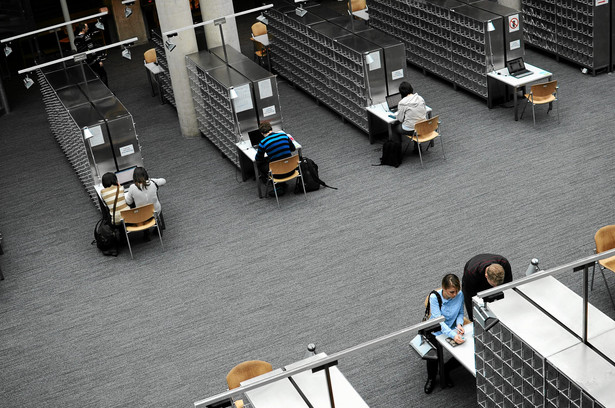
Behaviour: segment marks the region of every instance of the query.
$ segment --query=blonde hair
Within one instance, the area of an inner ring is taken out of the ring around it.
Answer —
[[[499,264],[496,263],[489,265],[486,269],[487,276],[489,280],[497,286],[503,283],[505,277],[505,273],[504,268]]]

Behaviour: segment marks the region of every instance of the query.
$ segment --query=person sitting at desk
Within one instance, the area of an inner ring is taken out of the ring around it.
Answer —
[[[414,132],[414,126],[417,121],[426,119],[427,111],[424,99],[416,93],[414,93],[412,85],[408,82],[404,81],[399,86],[399,92],[402,98],[399,103],[397,112],[395,113],[396,117],[399,122],[395,127],[396,134],[398,135],[400,141],[402,135],[410,134]]]
[[[478,293],[504,283],[512,282],[512,273],[510,263],[506,258],[500,255],[490,254],[480,254],[471,258],[465,265],[462,280],[462,289],[467,313],[470,320],[473,320],[472,298]]]
[[[163,178],[149,178],[148,174],[145,168],[139,166],[134,169],[133,176],[134,184],[130,186],[126,194],[126,202],[130,205],[137,207],[143,206],[149,204],[154,204],[154,210],[156,211],[161,229],[165,229],[164,219],[162,215],[161,205],[158,198],[158,188],[161,186],[166,184],[166,180]],[[144,235],[145,240],[149,239],[149,230],[145,230]]]
[[[269,162],[283,159],[292,156],[292,152],[296,150],[294,143],[290,136],[283,132],[274,132],[269,121],[263,121],[259,126],[259,130],[264,137],[259,144],[255,158],[259,172],[260,179],[267,184],[269,168]]]
[[[435,337],[443,333],[448,337],[452,339],[458,344],[462,344],[465,340],[463,336],[464,332],[463,324],[464,322],[464,296],[461,292],[461,287],[460,282],[457,276],[453,274],[447,274],[442,280],[442,288],[436,291],[438,295],[432,293],[429,297],[429,303],[431,315],[429,320],[444,316],[445,321],[440,324],[441,330],[436,332],[428,333],[426,336],[432,345],[437,347],[441,347]],[[424,387],[424,392],[429,395],[433,390],[438,372],[439,360],[426,360],[428,377]],[[452,358],[444,364],[444,372],[440,372],[440,377],[444,376],[444,381],[447,387],[452,387],[453,383],[450,378],[449,374],[451,370],[460,364],[455,358]]]
[[[108,172],[103,175],[102,180],[103,189],[101,191],[101,196],[107,207],[110,214],[112,224],[117,226],[122,223],[121,211],[125,210],[129,208],[125,200],[124,188],[119,183],[115,174],[111,172]],[[113,214],[114,202],[115,204],[115,211]],[[115,202],[116,196],[117,194],[117,202]]]

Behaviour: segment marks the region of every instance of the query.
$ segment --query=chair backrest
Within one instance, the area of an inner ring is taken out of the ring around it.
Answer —
[[[142,206],[121,211],[122,218],[126,224],[139,224],[147,221],[154,217],[154,204],[148,204],[143,206]]]
[[[256,36],[267,34],[267,26],[261,22],[255,22],[251,27],[252,33],[255,37]]]
[[[439,115],[432,118],[423,120],[416,122],[414,128],[417,135],[423,135],[428,134],[434,131],[438,128],[439,120]]]
[[[226,377],[227,382],[229,389],[233,389],[239,387],[241,382],[272,371],[272,365],[264,361],[256,360],[252,360],[243,362],[237,365],[230,370]]]
[[[552,95],[556,93],[557,89],[557,80],[544,83],[536,84],[531,86],[531,93],[536,97],[544,97]]]
[[[269,167],[272,175],[283,174],[289,173],[297,169],[299,165],[299,155],[295,155],[288,158],[283,159],[272,162],[269,163]]]
[[[155,62],[157,61],[157,57],[156,53],[155,48],[151,48],[144,53],[144,59],[146,63],[150,63]]]
[[[596,247],[596,252],[599,253],[615,248],[615,225],[609,225],[601,228],[597,231],[594,238]]]
[[[366,0],[351,0],[351,4],[352,12],[363,10],[367,7],[366,4]]]

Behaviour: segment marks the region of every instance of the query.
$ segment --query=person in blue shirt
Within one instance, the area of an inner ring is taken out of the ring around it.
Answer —
[[[259,176],[262,181],[266,183],[269,170],[269,166],[268,165],[270,161],[275,161],[291,157],[296,148],[290,136],[283,132],[273,132],[271,124],[264,120],[259,126],[259,130],[264,137],[259,144],[255,158],[259,172]]]
[[[437,347],[441,347],[435,339],[435,337],[443,333],[458,344],[465,342],[463,325],[464,321],[464,299],[459,278],[453,274],[447,274],[442,281],[442,288],[436,291],[438,295],[432,293],[429,298],[430,310],[431,313],[430,320],[444,315],[445,321],[440,324],[440,331],[433,332],[427,335],[430,342]],[[425,393],[430,394],[433,390],[438,372],[438,360],[427,360],[427,368],[428,378],[424,388]],[[453,358],[444,364],[444,372],[439,374],[444,377],[445,383],[447,387],[452,387],[453,383],[449,376],[449,372],[459,364],[457,360]]]

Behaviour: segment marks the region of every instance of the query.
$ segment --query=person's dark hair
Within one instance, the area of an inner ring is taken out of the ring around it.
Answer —
[[[399,93],[401,94],[402,98],[407,96],[413,93],[413,89],[412,85],[408,82],[404,81],[399,86]]]
[[[456,288],[458,291],[461,290],[461,286],[459,278],[454,274],[446,274],[442,280],[442,288],[444,289],[448,289],[452,287]]]
[[[262,135],[265,135],[271,131],[272,131],[272,127],[269,121],[264,121],[260,123],[259,127],[259,131],[260,131]]]
[[[136,167],[133,173],[133,180],[138,189],[141,190],[149,185],[149,177],[147,172],[144,167],[137,166],[139,167]]]
[[[87,26],[86,23],[85,23],[82,22],[77,25],[77,33],[80,33],[86,30]]]
[[[108,172],[103,175],[102,180],[102,184],[104,188],[107,188],[113,185],[117,185],[119,183],[115,174],[111,172]]]

